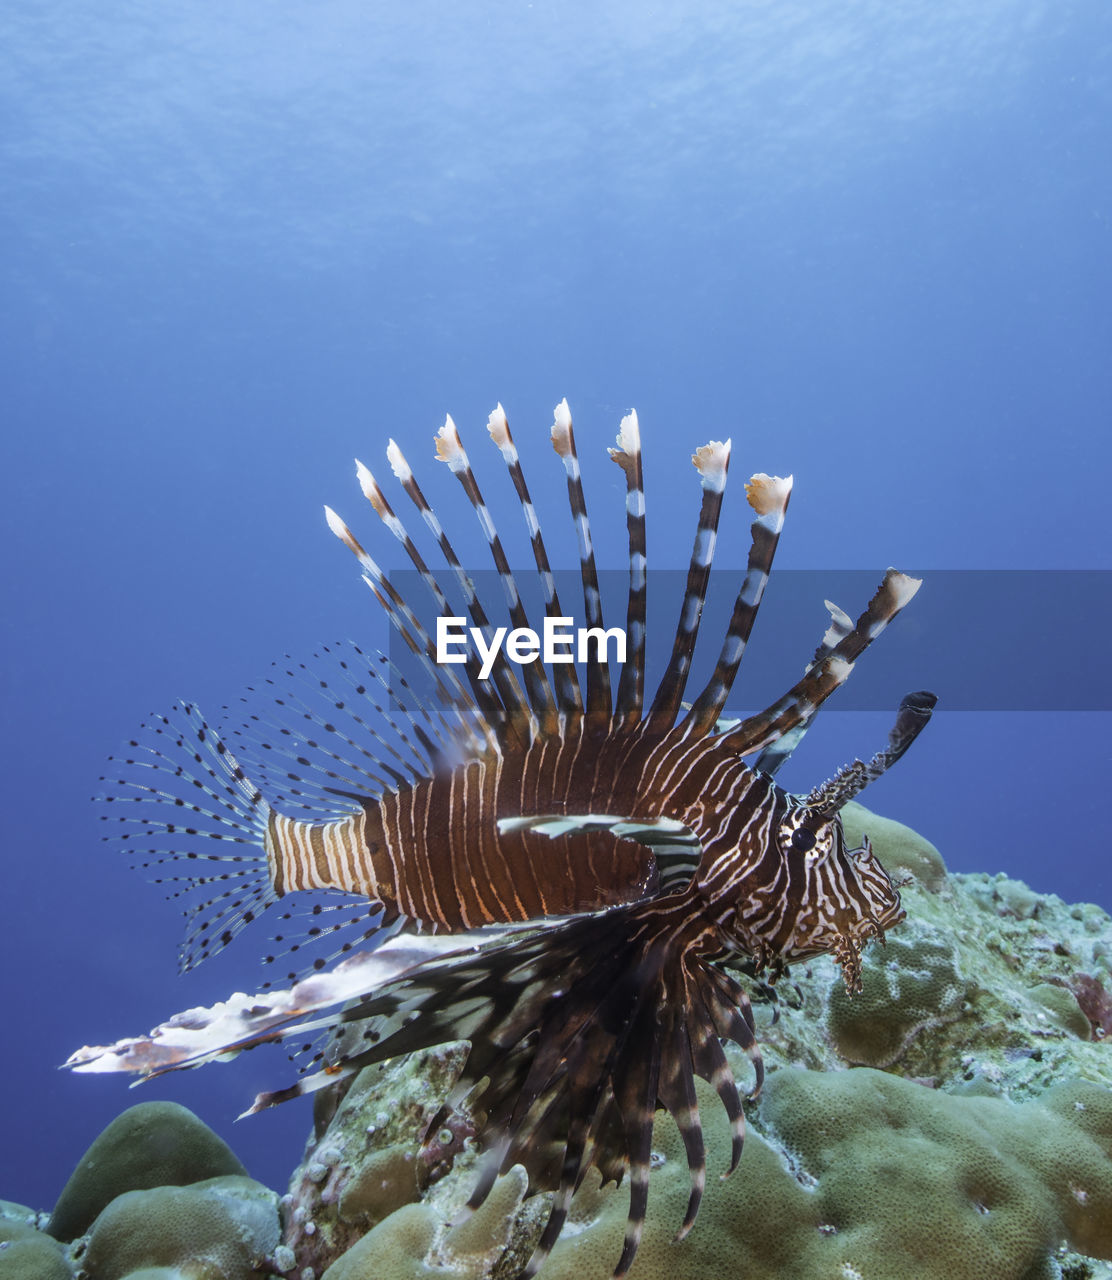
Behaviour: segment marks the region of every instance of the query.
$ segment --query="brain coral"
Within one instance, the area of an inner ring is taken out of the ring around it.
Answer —
[[[246,1175],[246,1170],[227,1145],[187,1108],[173,1102],[155,1101],[134,1105],[111,1122],[88,1148],[59,1196],[47,1230],[59,1240],[68,1241],[82,1234],[106,1205],[123,1192],[169,1185],[183,1185],[223,1175]]]
[[[1040,1102],[1017,1107],[995,1098],[955,1097],[864,1067],[834,1074],[784,1069],[770,1079],[760,1111],[766,1136],[750,1135],[742,1165],[730,1179],[710,1187],[697,1231],[677,1245],[672,1242],[687,1200],[687,1172],[682,1143],[671,1120],[659,1120],[655,1144],[663,1160],[651,1188],[656,1200],[636,1267],[643,1280],[679,1275],[769,1280],[789,1274],[799,1280],[986,1280],[1036,1280],[1057,1275],[1051,1259],[1061,1241],[1097,1257],[1112,1258],[1112,1093],[1096,1085],[1061,1086]],[[626,1208],[624,1192],[592,1190],[576,1207],[576,1230],[559,1244],[545,1273],[553,1280],[604,1277],[620,1251]],[[713,1167],[725,1168],[730,1139],[711,1092],[700,1090]]]
[[[135,1272],[155,1268],[179,1269],[192,1280],[251,1280],[273,1255],[281,1240],[277,1195],[247,1177],[229,1176],[206,1180],[186,1187],[167,1186],[120,1194],[99,1214],[90,1233],[82,1264],[93,1280],[115,1280]]]
[[[6,1210],[19,1208],[0,1200],[0,1280],[72,1280],[72,1273],[60,1245],[51,1237],[35,1229],[33,1225],[9,1214]]]
[[[863,958],[862,990],[851,997],[840,982],[833,983],[828,998],[827,1025],[837,1051],[849,1063],[880,1067],[891,1066],[924,1030],[961,1018],[973,986],[959,971],[953,946],[948,933],[923,921],[912,919],[889,937],[884,948],[872,947]]]
[[[841,813],[846,839],[850,847],[859,847],[866,833],[890,874],[897,877],[910,876],[924,889],[936,893],[945,888],[947,876],[945,864],[939,851],[932,843],[903,823],[875,814],[854,800],[843,806]]]

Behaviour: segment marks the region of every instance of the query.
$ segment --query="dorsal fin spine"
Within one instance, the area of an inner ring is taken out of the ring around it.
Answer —
[[[392,440],[388,444],[387,457],[394,472],[438,544],[442,555],[456,578],[474,625],[489,634],[490,623],[471,579],[464,569],[443,527],[416,480],[413,472],[397,444]],[[495,727],[500,743],[504,738],[506,745],[516,744],[524,749],[530,742],[528,719],[522,715],[523,695],[515,676],[499,650],[492,673],[493,680],[502,704]]]
[[[372,473],[364,464],[356,459],[357,477],[364,495],[387,527],[401,543],[424,584],[429,591],[441,616],[452,616],[454,611],[405,526],[393,510]],[[466,650],[464,668],[476,706],[483,712],[478,718],[483,724],[492,746],[497,746],[493,725],[497,725],[502,718],[502,708],[486,683],[479,678],[479,664],[469,646]]]
[[[695,540],[690,561],[684,599],[669,663],[658,689],[647,720],[654,729],[665,730],[672,727],[680,706],[697,638],[716,543],[717,529],[728,471],[731,441],[722,442],[712,441],[698,449],[692,457],[693,464],[699,472],[703,494]]]
[[[685,720],[689,731],[701,736],[714,727],[729,695],[753,627],[768,580],[791,492],[792,477],[782,478],[759,473],[751,477],[745,488],[747,499],[757,516],[751,526],[751,543],[746,574],[740,587],[729,626],[714,673]]]
[[[574,438],[571,413],[566,398],[555,408],[551,437],[554,449],[561,458],[565,468],[569,500],[579,544],[585,615],[587,628],[604,629],[601,601],[595,557]],[[587,661],[586,719],[588,728],[596,732],[603,732],[609,727],[611,719],[611,690],[608,664],[599,658],[597,646],[595,656]]]
[[[434,662],[435,647],[423,625],[355,537],[348,526],[331,507],[325,506],[326,521],[332,533],[350,549],[363,568],[365,580],[389,618],[396,631],[431,676],[434,684],[451,703],[459,703],[467,707],[474,707],[472,699],[451,668],[444,668]]]
[[[499,449],[506,464],[521,505],[544,595],[546,617],[564,617],[539,521],[529,490],[503,407],[500,402],[488,417],[488,430],[492,440]],[[553,680],[558,710],[567,727],[576,724],[582,719],[583,707],[581,692],[573,664],[556,663],[553,667]]]
[[[521,601],[518,585],[509,564],[493,519],[483,497],[455,424],[449,414],[437,438],[438,451],[459,480],[469,501],[477,515],[502,584],[509,613],[515,628],[529,629],[529,621]],[[547,736],[558,732],[556,706],[545,668],[539,657],[532,662],[523,665],[523,676],[529,697],[528,707],[530,730],[534,737],[538,736],[538,727]]]
[[[645,505],[640,434],[636,411],[632,410],[621,421],[616,447],[608,450],[609,457],[622,468],[627,484],[626,509],[629,550],[629,587],[627,607],[627,660],[622,669],[616,699],[615,720],[628,725],[636,724],[640,718],[644,700],[647,589],[647,555]]]
[[[913,597],[922,582],[890,568],[879,587],[851,631],[844,635],[821,661],[815,663],[795,686],[765,710],[744,720],[738,726],[718,736],[719,741],[741,756],[762,749],[781,735],[813,717],[821,703],[848,678],[856,659]]]
[[[774,776],[798,746],[811,724],[819,708],[814,706],[810,713],[800,718],[797,724],[784,732],[764,749],[754,764],[755,770]],[[853,630],[853,621],[844,611],[827,599],[824,604],[830,615],[830,624],[811,661],[807,664],[804,674],[809,673],[817,663],[823,661],[839,642]]]

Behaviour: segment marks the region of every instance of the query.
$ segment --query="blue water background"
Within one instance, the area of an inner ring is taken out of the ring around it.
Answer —
[[[779,563],[798,569],[1022,569],[1112,569],[1108,524],[1112,388],[1112,14],[1104,0],[799,0],[795,3],[248,3],[8,2],[0,15],[3,674],[1,1196],[48,1208],[89,1139],[130,1101],[181,1098],[229,1138],[254,1175],[282,1189],[310,1122],[302,1103],[232,1126],[256,1090],[285,1083],[289,1067],[277,1050],[127,1092],[122,1077],[70,1076],[55,1069],[75,1047],[144,1031],[173,1012],[257,986],[265,923],[187,979],[175,974],[180,917],[101,843],[91,797],[107,756],[145,714],[184,696],[218,709],[280,654],[344,635],[385,646],[387,633],[349,557],[324,528],[321,503],[339,507],[387,564],[401,565],[353,483],[354,454],[381,469],[386,438],[400,439],[437,506],[453,507],[464,558],[483,564],[477,529],[446,469],[431,462],[431,434],[450,410],[472,447],[492,507],[527,561],[511,491],[482,429],[497,399],[507,407],[558,562],[575,564],[560,470],[546,442],[553,404],[566,394],[573,408],[602,562],[624,563],[620,476],[601,453],[632,404],[644,430],[652,564],[685,567],[698,494],[689,452],[709,437],[734,437],[734,476],[719,560],[743,565],[747,542],[738,481],[751,471],[794,472],[797,484]],[[954,869],[1004,871],[1064,897],[1111,904],[1107,714],[941,711],[912,753],[866,799],[934,839]],[[882,738],[888,714],[826,711],[799,753],[790,782],[806,788]],[[1108,600],[1098,595],[1048,629],[1042,664],[1061,663],[1079,629],[1109,635]],[[1012,672],[1020,708],[1029,659],[1016,663],[1004,629],[956,638]],[[824,625],[818,600],[813,628],[790,641],[801,665]],[[1035,598],[1008,625],[1046,624]]]

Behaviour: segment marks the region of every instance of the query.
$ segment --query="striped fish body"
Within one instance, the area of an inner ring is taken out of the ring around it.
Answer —
[[[607,818],[652,832],[653,824],[666,818],[700,836],[709,825],[701,805],[691,800],[716,769],[713,744],[704,744],[684,775],[665,780],[680,732],[652,735],[620,727],[598,740],[581,724],[572,736],[541,739],[525,749],[462,764],[446,775],[433,776],[366,802],[360,814],[333,822],[311,823],[270,814],[267,848],[275,890],[339,889],[377,899],[426,927],[469,928],[591,909],[646,897],[655,887],[653,856],[644,844],[589,823]],[[729,762],[731,775],[753,775],[735,758]],[[583,820],[560,831],[558,819],[570,817]]]
[[[745,486],[753,517],[748,566],[711,679],[691,704],[683,703],[713,558],[730,454],[729,442],[706,444],[693,455],[703,495],[672,655],[650,703],[645,695],[646,529],[637,415],[627,416],[611,454],[624,473],[629,546],[628,655],[614,691],[605,658],[588,659],[583,686],[570,665],[513,667],[496,654],[488,682],[473,656],[460,668],[436,664],[432,635],[343,521],[328,509],[328,525],[356,557],[369,587],[429,680],[430,695],[420,700],[401,676],[391,685],[357,645],[335,652],[343,689],[291,662],[275,702],[299,727],[247,726],[244,741],[279,761],[280,790],[266,796],[192,705],[151,721],[152,741],[134,740],[116,766],[105,816],[142,866],[188,903],[183,968],[212,955],[274,904],[311,889],[345,895],[336,924],[315,905],[310,937],[329,937],[356,920],[373,952],[339,948],[347,961],[282,993],[235,998],[135,1040],[77,1052],[69,1064],[83,1070],[161,1071],[196,1065],[271,1040],[327,1030],[331,1036],[295,1085],[257,1098],[253,1111],[323,1087],[388,1057],[459,1038],[472,1045],[450,1107],[465,1098],[481,1122],[487,1157],[470,1205],[480,1205],[499,1171],[522,1162],[534,1188],[555,1192],[550,1216],[524,1276],[535,1274],[561,1231],[574,1190],[591,1164],[630,1183],[630,1222],[615,1276],[625,1275],[636,1253],[647,1202],[653,1113],[665,1107],[679,1122],[693,1186],[681,1236],[693,1226],[706,1177],[694,1077],[712,1082],[733,1125],[732,1169],[741,1152],[745,1116],[721,1041],[737,1043],[752,1059],[757,1090],[762,1071],[749,998],[725,965],[740,958],[755,972],[825,953],[835,957],[851,991],[859,987],[861,949],[902,917],[899,895],[869,847],[846,848],[839,809],[900,758],[931,716],[934,695],[916,692],[903,699],[887,743],[869,762],[855,761],[805,795],[787,794],[773,777],[829,696],[920,585],[892,569],[856,621],[829,603],[830,625],[797,684],[762,711],[734,723],[720,719],[764,593],[792,482],[758,473]],[[585,623],[603,629],[601,594],[567,402],[557,407],[553,431],[578,536]],[[451,418],[436,443],[477,514],[503,585],[512,626],[528,626],[522,596]],[[510,429],[500,406],[487,422],[521,503],[549,617],[565,617]],[[489,634],[490,618],[401,451],[391,442],[389,464],[439,547],[476,628]],[[456,612],[372,473],[357,463],[360,486],[380,519],[401,543],[443,617]],[[379,737],[375,716],[392,728]]]
[[[797,960],[827,950],[836,936],[867,932],[870,918],[879,932],[899,918],[899,897],[879,863],[866,849],[849,856],[837,817],[815,832],[818,852],[795,849],[790,839],[807,810],[713,738],[693,741],[682,727],[654,735],[618,726],[598,742],[581,727],[574,737],[539,740],[524,752],[461,765],[448,776],[435,776],[367,803],[360,815],[330,823],[307,823],[271,814],[266,839],[272,880],[276,893],[331,888],[361,895],[425,929],[450,931],[578,913],[652,897],[662,887],[659,860],[647,845],[662,822],[688,831],[704,853],[693,888],[719,923],[722,944],[767,959]],[[871,915],[866,919],[859,909],[861,880],[870,884]],[[674,874],[691,876],[692,866],[682,858]],[[639,828],[640,840],[621,834]]]

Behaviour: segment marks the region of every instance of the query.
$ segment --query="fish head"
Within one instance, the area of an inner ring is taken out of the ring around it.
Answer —
[[[840,815],[809,806],[805,799],[786,796],[776,825],[775,838],[783,867],[784,913],[771,949],[787,962],[821,954],[832,954],[842,967],[848,989],[856,990],[860,984],[860,955],[865,943],[874,938],[883,941],[886,930],[905,918],[899,892],[865,836],[861,847],[851,849],[846,840]]]

